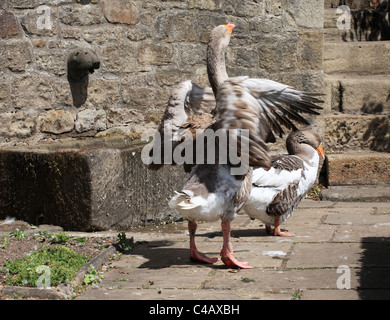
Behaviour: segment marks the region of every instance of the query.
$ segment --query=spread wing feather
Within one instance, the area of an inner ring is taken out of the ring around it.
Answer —
[[[196,129],[204,129],[211,125],[213,121],[212,113],[215,108],[216,104],[213,92],[210,87],[201,87],[188,80],[181,83],[173,89],[160,124],[158,129],[159,139],[154,139],[153,147],[150,152],[150,157],[154,158],[147,168],[153,170],[158,170],[164,166],[164,157],[165,143],[169,143],[173,148],[169,147],[170,152],[189,135],[195,136]],[[175,165],[173,157],[169,157],[172,161],[171,165]]]
[[[264,136],[269,136],[269,131],[281,136],[285,133],[282,126],[292,129],[297,129],[291,120],[302,123],[309,124],[307,120],[299,113],[320,114],[316,111],[323,108],[315,103],[322,102],[313,94],[305,93],[294,89],[286,85],[267,79],[256,79],[245,77],[227,79],[220,87],[217,95],[216,118],[215,128],[234,129],[247,129],[249,132],[249,166],[271,168],[271,160],[268,154],[268,149],[264,142]],[[238,137],[237,142],[240,142]]]
[[[152,162],[148,167],[153,170],[159,170],[164,164],[164,143],[169,142],[172,146],[172,150],[190,134],[194,140],[196,129],[204,130],[208,128],[229,130],[236,129],[239,134],[235,136],[229,135],[229,146],[234,145],[239,156],[241,156],[241,146],[247,144],[249,147],[248,152],[249,166],[269,168],[273,165],[265,142],[275,142],[274,134],[281,136],[285,133],[283,127],[290,129],[297,129],[293,121],[306,124],[310,124],[300,113],[317,114],[322,107],[316,104],[322,102],[315,94],[307,93],[296,90],[286,85],[267,79],[257,79],[246,77],[239,77],[226,80],[220,87],[215,101],[212,89],[208,87],[200,87],[189,81],[182,82],[173,90],[159,128],[161,139],[155,147],[159,150],[159,157],[154,157]],[[248,135],[242,134],[247,129]]]

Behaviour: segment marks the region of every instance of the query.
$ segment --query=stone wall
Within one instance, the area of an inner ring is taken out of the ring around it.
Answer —
[[[191,79],[202,85],[208,85],[205,58],[206,47],[210,30],[218,24],[230,22],[236,25],[227,54],[228,72],[230,76],[247,75],[258,77],[267,77],[309,91],[322,91],[323,76],[322,69],[323,16],[324,0],[178,0],[174,1],[158,0],[0,0],[0,122],[0,146],[11,146],[17,144],[33,145],[38,143],[62,138],[140,133],[146,128],[156,126],[163,111],[171,88],[181,80]],[[67,56],[74,47],[86,48],[95,52],[100,61],[100,68],[89,77],[87,102],[78,107],[74,106],[67,76]]]

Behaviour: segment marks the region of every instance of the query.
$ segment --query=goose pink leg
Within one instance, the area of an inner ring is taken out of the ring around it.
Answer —
[[[244,269],[250,269],[253,267],[249,266],[248,262],[240,262],[234,258],[233,254],[233,250],[230,237],[231,229],[230,222],[226,221],[221,222],[223,237],[223,247],[220,253],[221,255],[221,259],[225,265],[233,267],[236,267]]]
[[[275,217],[275,221],[274,236],[291,237],[295,236],[294,235],[293,233],[290,233],[285,230],[280,228],[280,217]]]
[[[218,258],[210,258],[202,257],[199,253],[196,247],[195,242],[195,233],[197,228],[197,224],[195,222],[189,221],[188,224],[188,228],[190,236],[190,260],[194,262],[198,262],[212,264],[218,261]]]

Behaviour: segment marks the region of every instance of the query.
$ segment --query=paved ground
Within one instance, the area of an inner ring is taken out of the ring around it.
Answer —
[[[98,287],[89,289],[76,299],[157,299],[161,300],[232,299],[390,299],[390,202],[337,202],[304,200],[284,226],[296,236],[292,238],[268,236],[259,221],[252,221],[246,216],[239,216],[232,224],[233,245],[236,258],[242,261],[248,261],[254,268],[250,270],[234,270],[227,268],[219,261],[213,265],[201,265],[190,262],[188,258],[188,233],[184,222],[126,233],[128,238],[133,237],[138,244],[131,254],[122,255],[119,259],[113,262],[104,275],[104,279]],[[199,225],[197,240],[198,249],[208,256],[219,256],[222,240],[219,223],[204,223]]]

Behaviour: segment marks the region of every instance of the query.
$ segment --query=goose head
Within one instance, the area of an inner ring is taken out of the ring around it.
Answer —
[[[307,162],[314,158],[318,159],[318,156],[325,159],[325,157],[320,136],[312,130],[308,129],[304,130],[300,130],[292,131],[287,138],[286,143],[286,147],[289,154],[298,156]]]

